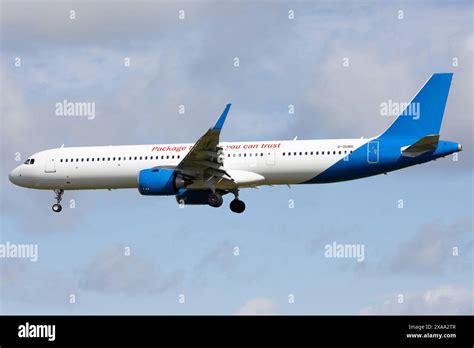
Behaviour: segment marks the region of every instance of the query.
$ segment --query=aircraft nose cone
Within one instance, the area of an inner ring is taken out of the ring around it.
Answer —
[[[20,176],[18,168],[14,168],[9,174],[9,179],[13,184],[17,184]]]
[[[462,151],[462,144],[459,143],[458,146],[458,151]]]

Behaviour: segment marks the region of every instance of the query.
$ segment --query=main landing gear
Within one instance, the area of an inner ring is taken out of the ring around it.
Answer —
[[[64,194],[64,190],[60,189],[56,189],[55,191],[54,189],[55,194],[56,204],[53,204],[52,208],[53,212],[59,213],[62,209],[62,207],[60,203],[62,199],[62,195]]]
[[[239,193],[238,189],[234,191],[230,191],[234,194],[235,198],[235,199],[231,201],[230,206],[231,211],[235,213],[240,213],[244,212],[245,208],[246,207],[244,202],[240,200],[239,199]]]
[[[235,213],[242,213],[245,209],[245,203],[242,201],[238,199],[235,199],[231,201],[230,206],[231,211]]]
[[[238,199],[238,190],[234,190],[236,191],[229,191],[234,194],[235,198],[235,199],[231,201],[230,206],[231,211],[235,213],[240,213],[244,212],[245,208],[245,203],[242,201]],[[210,192],[208,196],[208,204],[212,207],[218,208],[218,207],[222,206],[223,202],[222,194],[218,192]],[[224,194],[228,193],[224,190]]]
[[[208,204],[212,207],[218,208],[219,207],[223,204],[223,199],[221,194],[216,192],[210,192],[208,196]]]

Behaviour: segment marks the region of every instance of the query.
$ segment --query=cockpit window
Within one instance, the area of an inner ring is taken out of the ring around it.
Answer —
[[[30,163],[30,159],[28,159],[23,163],[25,164],[29,164]]]
[[[32,159],[30,160],[30,164],[34,164],[34,161],[36,160]]]

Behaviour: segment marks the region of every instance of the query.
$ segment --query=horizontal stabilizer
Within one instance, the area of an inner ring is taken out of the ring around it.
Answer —
[[[434,151],[438,144],[439,139],[439,135],[429,135],[422,138],[410,146],[406,146],[401,148],[401,152],[402,156],[409,157],[416,157],[423,154],[427,152]]]

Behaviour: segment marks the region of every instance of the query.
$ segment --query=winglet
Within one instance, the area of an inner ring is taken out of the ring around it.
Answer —
[[[221,130],[223,126],[231,106],[230,102],[229,104],[226,105],[226,107],[213,128],[215,130]]]

